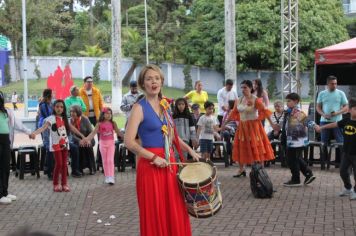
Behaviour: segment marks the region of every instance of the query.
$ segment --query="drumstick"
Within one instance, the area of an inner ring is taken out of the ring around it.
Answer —
[[[189,163],[186,162],[182,163],[178,163],[174,162],[176,163],[169,163],[169,165],[194,165],[199,164],[199,162],[195,162]]]

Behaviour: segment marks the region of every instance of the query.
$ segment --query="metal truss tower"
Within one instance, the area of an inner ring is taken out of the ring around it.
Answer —
[[[299,76],[299,66],[298,43],[298,0],[281,0],[281,74],[283,97],[288,93],[293,92],[297,92],[299,95],[301,86]]]

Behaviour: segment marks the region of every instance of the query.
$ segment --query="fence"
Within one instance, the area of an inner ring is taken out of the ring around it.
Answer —
[[[36,56],[32,57],[29,57],[27,63],[28,79],[36,79],[35,69],[36,67],[40,70],[42,78],[46,78],[57,69],[57,66],[61,66],[62,69],[68,62],[70,65],[73,78],[83,78],[88,75],[92,75],[93,68],[96,62],[100,60],[100,70],[99,72],[101,80],[111,80],[111,67],[112,63],[110,58],[69,57],[43,57]],[[201,80],[203,83],[204,89],[210,93],[216,93],[223,86],[224,76],[223,74],[215,70],[207,68],[203,68],[192,66],[191,74],[193,85],[196,80]],[[183,71],[184,65],[168,63],[164,63],[160,65],[165,76],[165,85],[171,87],[183,89],[184,87],[184,76]],[[271,71],[260,71],[260,77],[266,89],[269,78],[274,77],[276,78],[277,91],[281,91],[280,73]],[[300,73],[302,84],[301,93],[302,97],[309,97],[309,86],[310,72]],[[242,72],[237,74],[237,83],[239,83],[246,79],[252,80],[257,78],[257,71],[251,71],[249,72]],[[123,78],[131,66],[133,61],[129,59],[121,59],[120,77]],[[12,79],[16,78],[14,59],[11,55],[10,58],[10,71]],[[141,68],[139,65],[134,72],[131,79],[136,79]],[[20,66],[22,69],[22,60],[20,60]]]

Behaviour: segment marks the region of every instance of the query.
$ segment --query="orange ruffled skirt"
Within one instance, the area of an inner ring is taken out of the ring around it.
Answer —
[[[235,134],[233,150],[232,156],[233,160],[241,164],[251,164],[255,162],[259,162],[272,160],[275,158],[273,150],[269,140],[263,127],[260,120],[256,120],[240,121],[238,129]]]
[[[150,163],[150,161],[141,157],[138,163],[136,184],[140,218],[140,236],[191,236],[191,227],[188,213],[183,196],[180,190],[176,174],[178,169],[176,164],[166,168],[160,168]],[[145,148],[161,157],[165,156],[163,148]],[[171,162],[175,162],[173,150],[171,152]]]

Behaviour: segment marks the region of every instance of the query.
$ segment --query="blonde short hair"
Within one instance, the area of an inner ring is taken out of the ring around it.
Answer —
[[[162,85],[164,84],[164,76],[161,70],[158,66],[151,64],[147,65],[145,65],[141,70],[137,81],[139,86],[141,90],[145,91],[144,84],[145,74],[146,74],[148,70],[152,70],[158,73],[161,79]],[[160,97],[162,96],[160,91]]]

